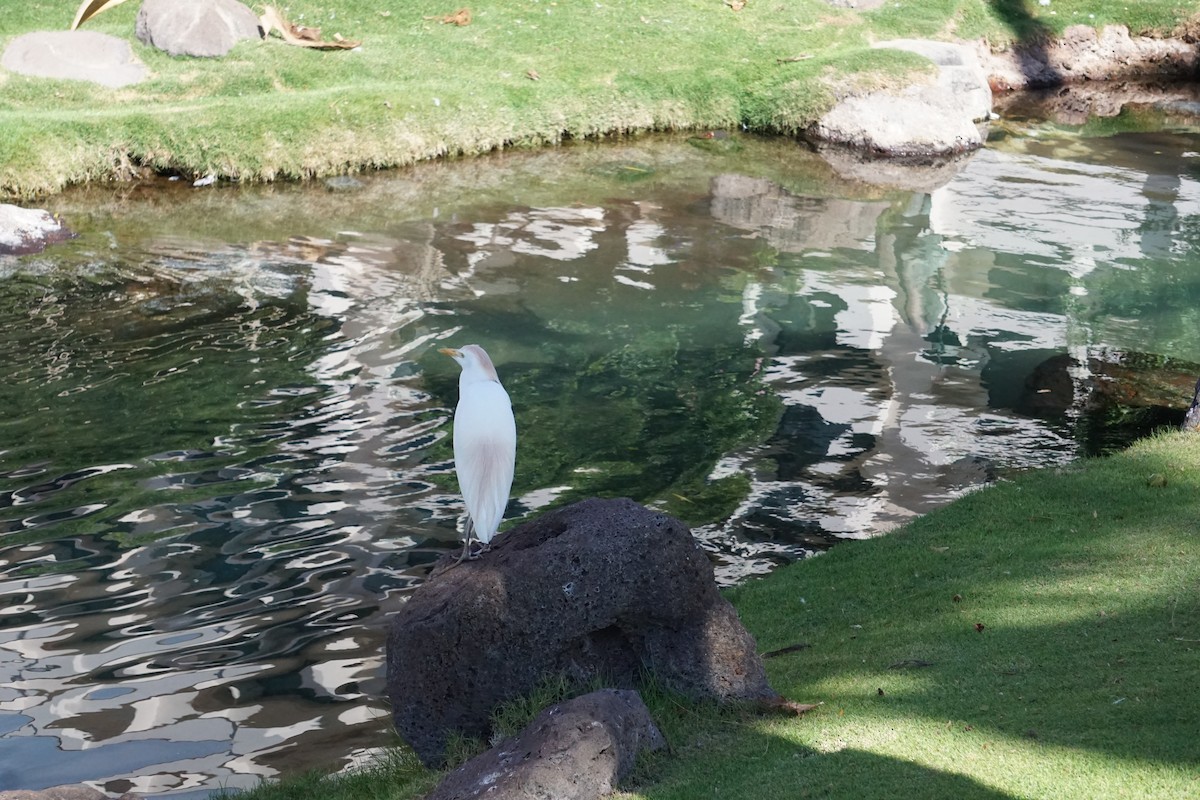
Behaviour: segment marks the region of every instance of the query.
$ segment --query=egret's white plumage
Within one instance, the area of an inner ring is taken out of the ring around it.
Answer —
[[[514,471],[516,447],[516,429],[509,396],[501,384],[491,359],[482,347],[471,343],[459,349],[446,348],[438,351],[453,358],[460,365],[459,396],[453,422],[453,445],[456,471],[469,518],[464,553],[469,552],[472,530],[486,550],[502,519],[509,497]]]

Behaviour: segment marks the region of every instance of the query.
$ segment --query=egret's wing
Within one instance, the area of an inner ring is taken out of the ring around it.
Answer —
[[[515,465],[516,436],[515,425],[507,393],[498,382],[471,384],[462,392],[454,420],[454,440],[455,466],[467,510],[475,526],[475,532],[482,543],[490,541],[499,525],[509,498]]]

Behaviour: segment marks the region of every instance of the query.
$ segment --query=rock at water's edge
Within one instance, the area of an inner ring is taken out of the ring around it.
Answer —
[[[728,701],[775,699],[753,640],[715,584],[712,566],[682,522],[627,500],[591,500],[551,512],[500,536],[482,559],[435,571],[391,619],[387,644],[387,688],[397,729],[427,765],[441,764],[449,734],[487,739],[491,732],[490,715],[499,704],[530,693],[545,680],[562,675],[581,684],[597,678],[618,687],[634,687],[646,670],[667,687],[693,697]]]
[[[914,52],[929,58],[938,68],[934,82],[909,86],[896,92],[876,91],[844,98],[818,120],[809,132],[809,136],[817,141],[854,148],[874,156],[923,159],[961,154],[982,147],[983,137],[975,121],[987,119],[991,108],[991,91],[975,52],[969,46],[918,40],[899,40],[875,45]]]

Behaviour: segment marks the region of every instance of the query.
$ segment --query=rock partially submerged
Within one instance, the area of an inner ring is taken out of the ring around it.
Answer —
[[[712,566],[682,522],[624,499],[595,499],[549,513],[502,535],[483,559],[436,570],[392,618],[387,643],[387,688],[397,729],[427,765],[441,765],[448,737],[453,733],[485,739],[491,736],[490,715],[499,704],[530,693],[548,678],[562,676],[582,684],[597,678],[612,686],[633,687],[646,671],[667,687],[692,697],[726,701],[775,699],[752,638],[714,582]]]
[[[896,40],[875,46],[910,51],[926,57],[938,67],[933,82],[915,84],[893,91],[875,91],[847,96],[818,120],[808,134],[817,141],[850,147],[876,157],[911,159],[952,156],[979,148],[984,141],[976,122],[989,118],[992,99],[987,77],[972,46],[919,40]]]
[[[136,19],[136,36],[144,44],[158,48],[173,56],[212,57],[225,56],[239,41],[262,38],[258,17],[246,6],[237,0],[191,0],[185,3],[178,0],[144,0]]]
[[[590,800],[610,794],[631,770],[640,751],[665,747],[665,742],[636,691],[607,689],[595,692],[544,709],[527,728],[453,770],[425,800],[542,800]]]
[[[0,67],[19,74],[45,78],[88,81],[112,88],[118,88],[142,82],[150,75],[148,68],[134,56],[130,44],[125,40],[105,34],[89,31],[76,30],[72,31],[38,31],[17,36],[9,44],[0,58]]]
[[[73,235],[61,222],[47,211],[38,209],[29,209],[7,204],[0,204],[0,254],[26,254],[38,252],[45,248],[48,244],[69,238]]]

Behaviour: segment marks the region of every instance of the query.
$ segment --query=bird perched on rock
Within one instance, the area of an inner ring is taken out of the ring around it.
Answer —
[[[483,348],[475,344],[468,344],[459,349],[443,348],[439,352],[452,358],[460,365],[459,396],[453,423],[453,444],[455,467],[468,515],[463,553],[456,564],[467,558],[477,558],[479,554],[488,550],[505,511],[514,474],[516,447],[516,429],[509,396],[501,384],[491,359]],[[478,554],[470,554],[472,532],[482,545]]]

